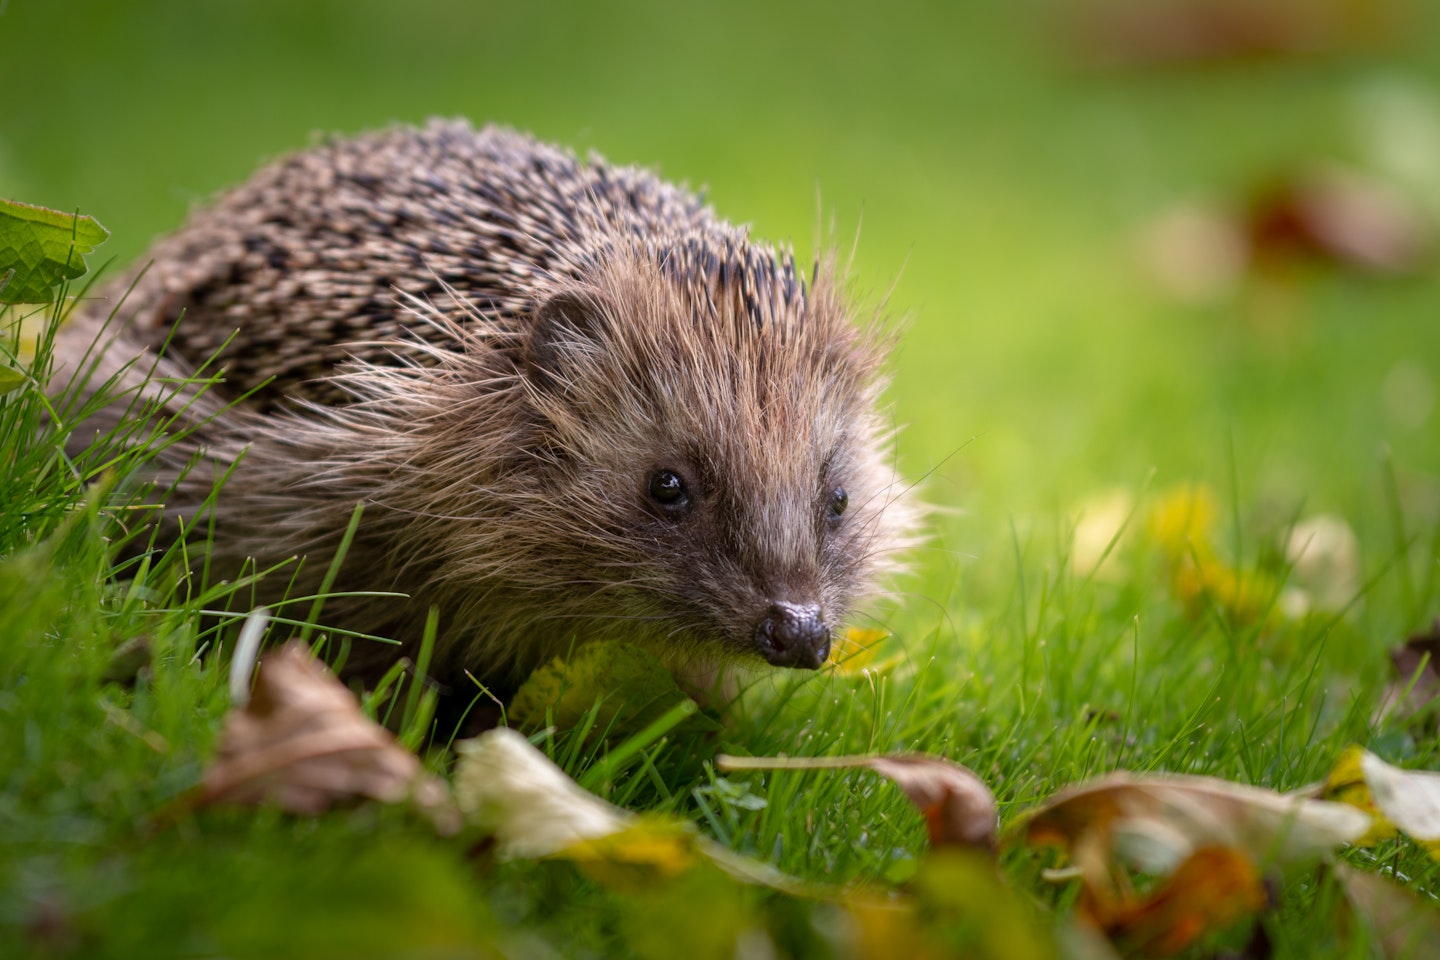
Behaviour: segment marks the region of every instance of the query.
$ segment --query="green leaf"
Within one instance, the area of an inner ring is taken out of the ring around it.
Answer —
[[[91,217],[64,213],[43,207],[0,199],[0,277],[6,281],[0,288],[0,302],[17,303],[49,303],[53,298],[53,288],[62,281],[76,279],[84,275],[87,269],[84,258],[109,237],[109,232]]]
[[[26,377],[24,373],[12,367],[0,364],[0,395],[5,394],[23,385],[26,381]]]
[[[616,733],[638,730],[661,716],[678,702],[689,699],[666,668],[652,656],[636,646],[622,643],[597,642],[578,648],[568,662],[558,657],[534,671],[519,688],[507,712],[512,722],[520,727],[538,727],[550,722],[563,729],[573,729],[598,701],[603,701],[595,719],[597,731]],[[718,723],[698,712],[684,721],[685,730],[718,730]]]

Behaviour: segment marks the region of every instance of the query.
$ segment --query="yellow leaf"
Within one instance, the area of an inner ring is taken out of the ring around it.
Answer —
[[[793,892],[804,888],[798,881],[695,834],[688,821],[639,818],[584,790],[517,731],[499,727],[455,746],[459,756],[454,779],[455,802],[468,822],[492,835],[501,858],[563,858],[581,861],[594,876],[631,884],[646,876],[670,876],[696,863],[715,868],[734,880]]]
[[[1328,775],[1322,790],[1322,795],[1325,799],[1348,804],[1364,811],[1372,816],[1372,825],[1366,833],[1354,842],[1359,845],[1369,845],[1396,836],[1397,832],[1392,824],[1382,816],[1375,804],[1361,765],[1361,758],[1366,752],[1362,748],[1352,745],[1344,750]]]
[[[1195,552],[1208,553],[1212,533],[1218,513],[1217,499],[1208,487],[1196,482],[1173,488],[1161,495],[1150,511],[1147,526],[1148,537],[1172,557],[1183,557]]]
[[[873,958],[904,957],[908,960],[941,960],[952,955],[918,920],[913,902],[867,894],[855,894],[844,900],[844,907],[849,921],[846,940],[849,955],[869,960]]]
[[[557,856],[574,862],[593,879],[616,887],[636,887],[674,877],[706,859],[697,847],[697,836],[688,823],[659,817],[640,817],[615,833],[582,839],[560,851]]]
[[[1259,571],[1241,572],[1205,552],[1192,555],[1177,557],[1173,565],[1172,584],[1175,595],[1184,605],[1191,616],[1199,617],[1212,605],[1217,606],[1234,625],[1254,624],[1264,619],[1271,609],[1278,594],[1275,580]]]
[[[1092,497],[1082,503],[1076,511],[1079,515],[1073,534],[1070,555],[1070,568],[1079,576],[1094,576],[1106,580],[1115,580],[1120,574],[1116,548],[1136,509],[1134,497],[1126,490],[1111,490]]]
[[[886,630],[851,627],[843,631],[835,640],[827,668],[837,676],[846,677],[856,677],[868,674],[881,674],[887,672],[903,660],[903,654],[893,655],[877,662],[877,654],[883,642],[891,635]]]
[[[1393,836],[1397,830],[1418,843],[1434,857],[1440,860],[1440,772],[1402,770],[1390,765],[1359,746],[1351,746],[1342,753],[1327,779],[1323,789],[1323,796],[1356,806],[1374,815],[1376,824],[1360,842],[1373,842]]]

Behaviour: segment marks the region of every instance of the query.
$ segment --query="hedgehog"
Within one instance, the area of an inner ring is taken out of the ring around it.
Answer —
[[[876,309],[860,316],[832,253],[801,271],[790,248],[767,245],[719,218],[701,197],[648,171],[585,158],[508,129],[437,121],[326,141],[273,163],[196,213],[134,268],[83,303],[57,347],[75,389],[110,380],[122,395],[98,416],[101,431],[135,413],[132,392],[146,398],[151,421],[177,433],[153,470],[174,521],[213,530],[210,570],[232,578],[299,560],[255,583],[256,600],[272,603],[317,592],[348,529],[352,535],[323,610],[325,626],[401,644],[354,642],[346,671],[372,677],[419,645],[430,608],[440,614],[430,673],[438,685],[464,685],[465,674],[502,689],[580,642],[627,639],[679,666],[742,661],[811,669],[826,663],[837,629],[898,572],[917,515],[888,455],[894,430],[880,403],[893,333]]]

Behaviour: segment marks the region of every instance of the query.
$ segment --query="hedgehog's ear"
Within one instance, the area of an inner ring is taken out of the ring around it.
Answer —
[[[525,369],[531,380],[539,386],[551,387],[569,382],[576,367],[595,355],[598,349],[598,327],[603,321],[604,311],[598,297],[576,292],[562,292],[540,302],[533,311],[525,353]]]

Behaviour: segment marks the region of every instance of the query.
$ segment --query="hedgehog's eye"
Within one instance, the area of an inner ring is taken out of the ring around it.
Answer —
[[[683,481],[675,472],[668,470],[659,470],[651,476],[648,488],[649,495],[655,502],[669,511],[681,511],[689,505],[690,497]]]
[[[837,519],[844,514],[848,506],[848,495],[842,486],[836,486],[831,493],[831,498],[829,508],[829,515],[831,519]]]

